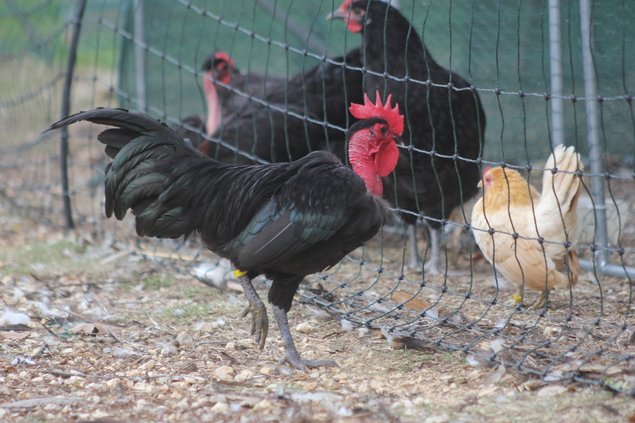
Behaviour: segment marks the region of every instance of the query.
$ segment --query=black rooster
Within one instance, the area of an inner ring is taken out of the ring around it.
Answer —
[[[134,213],[137,235],[165,238],[175,238],[197,232],[209,249],[233,262],[250,305],[247,311],[252,313],[252,331],[261,349],[269,331],[266,309],[250,281],[261,273],[273,281],[268,296],[284,342],[286,361],[298,369],[335,364],[329,361],[309,361],[301,359],[294,345],[287,319],[293,296],[306,275],[323,270],[337,263],[347,254],[375,235],[382,224],[384,216],[381,179],[392,171],[398,159],[397,141],[403,130],[403,119],[397,107],[391,110],[389,97],[386,106],[379,104],[351,105],[352,113],[363,118],[348,130],[349,154],[353,169],[344,165],[331,153],[323,151],[314,152],[294,162],[263,165],[234,165],[219,163],[194,149],[170,128],[156,120],[140,113],[119,109],[100,108],[72,115],[52,125],[51,130],[84,120],[117,127],[102,131],[97,138],[106,145],[105,151],[113,160],[106,169],[105,194],[106,215],[122,219],[129,208]]]
[[[477,192],[477,184],[480,179],[478,160],[482,153],[486,120],[478,94],[464,79],[436,63],[411,24],[400,12],[383,1],[373,0],[346,0],[329,17],[344,20],[349,31],[363,34],[362,48],[365,68],[380,75],[365,74],[364,84],[365,92],[392,93],[405,112],[406,122],[403,140],[411,149],[401,151],[399,163],[391,176],[384,179],[386,196],[392,204],[407,212],[401,215],[409,225],[410,267],[422,268],[416,245],[415,229],[418,213],[423,212],[430,229],[431,258],[424,269],[433,273],[439,273],[439,233],[452,210],[462,204]]]

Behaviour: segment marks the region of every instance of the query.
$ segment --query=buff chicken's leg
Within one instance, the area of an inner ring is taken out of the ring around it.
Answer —
[[[266,307],[255,290],[249,278],[241,275],[240,282],[249,304],[243,312],[242,311],[241,317],[246,317],[250,312],[252,315],[252,323],[251,334],[255,336],[255,341],[261,351],[264,347],[268,332],[268,319]]]
[[[337,366],[336,362],[331,360],[305,360],[301,358],[295,346],[289,326],[286,310],[272,305],[273,312],[279,327],[281,337],[285,344],[285,356],[282,362],[286,362],[297,369],[302,370],[309,368],[328,366]]]
[[[548,293],[548,291],[541,292],[539,298],[534,302],[527,305],[526,308],[532,310],[536,310],[542,308],[547,304],[548,298]],[[520,288],[519,287],[515,294],[513,294],[514,303],[519,304],[523,302],[523,296]]]
[[[528,309],[537,310],[543,308],[547,305],[548,299],[548,291],[543,291],[542,293],[541,291],[539,298],[535,301],[527,306]]]

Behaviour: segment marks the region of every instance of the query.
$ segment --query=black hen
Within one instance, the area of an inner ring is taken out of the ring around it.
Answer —
[[[106,215],[122,219],[129,208],[134,213],[137,235],[164,238],[175,238],[197,232],[209,249],[230,260],[240,271],[241,283],[250,304],[256,341],[263,348],[268,330],[268,321],[265,307],[251,284],[251,280],[262,273],[273,281],[268,297],[285,343],[285,359],[297,368],[331,364],[325,361],[306,361],[301,359],[294,345],[288,325],[287,314],[299,285],[305,276],[336,264],[347,254],[375,235],[383,221],[384,209],[379,198],[370,193],[365,185],[376,193],[374,166],[379,165],[381,175],[392,170],[397,161],[395,138],[385,114],[360,122],[349,131],[355,167],[361,170],[359,176],[330,153],[319,150],[295,162],[266,165],[232,165],[220,163],[201,154],[165,125],[141,113],[118,109],[101,108],[75,114],[52,125],[51,130],[83,120],[116,127],[101,132],[97,138],[106,145],[106,152],[113,160],[106,169],[105,194]],[[363,153],[369,148],[375,152],[370,155]],[[370,130],[382,135],[372,137]]]
[[[383,1],[373,0],[346,0],[330,17],[345,20],[348,30],[363,33],[362,45],[365,68],[381,75],[365,75],[364,86],[366,93],[390,92],[404,109],[407,121],[403,140],[417,150],[401,152],[399,163],[392,176],[384,180],[386,196],[393,205],[412,213],[403,213],[402,217],[410,226],[410,266],[420,268],[420,259],[416,248],[415,227],[418,213],[423,213],[430,228],[431,258],[425,268],[433,273],[439,273],[439,231],[453,209],[462,204],[477,192],[477,184],[480,179],[479,166],[476,161],[482,153],[486,120],[478,94],[467,81],[436,63],[411,24],[400,12]]]
[[[219,104],[221,111],[223,121],[228,121],[234,113],[241,112],[243,108],[248,106],[251,101],[250,96],[259,99],[263,99],[270,92],[286,82],[287,79],[272,75],[254,72],[242,72],[236,67],[235,62],[226,52],[218,51],[208,58],[204,64],[204,68],[211,69],[215,69],[216,77],[222,84],[215,84],[218,94]]]
[[[252,74],[247,77],[237,70],[234,62],[226,52],[217,52],[208,57],[202,65],[203,77],[202,83],[207,107],[207,114],[203,117],[196,115],[188,116],[172,128],[183,138],[188,138],[196,148],[202,147],[206,149],[207,135],[214,133],[222,123],[230,119],[231,113],[242,109],[249,101],[247,97],[239,95],[228,86],[229,84],[242,91],[248,92],[257,97],[262,97],[268,85],[277,86],[282,82],[278,79],[258,74]]]
[[[344,133],[341,129],[331,128],[325,123],[347,129],[356,119],[350,114],[348,105],[352,103],[362,103],[364,98],[363,81],[361,69],[362,65],[361,49],[355,49],[343,56],[330,59],[336,63],[322,62],[305,72],[296,75],[288,81],[274,87],[267,93],[266,100],[271,103],[278,104],[288,104],[292,107],[299,110],[305,115],[312,116],[317,120],[326,124],[322,125],[321,137],[325,140],[321,148],[333,151],[343,160]]]
[[[223,114],[220,105],[222,100],[219,92],[215,87],[215,81],[227,81],[231,72],[231,67],[223,62],[218,62],[210,57],[204,62],[202,67],[203,89],[207,105],[207,112],[206,116],[193,115],[183,118],[180,123],[173,127],[174,130],[180,137],[189,139],[195,148],[199,148],[206,144],[206,135],[214,132],[220,126]]]
[[[250,163],[260,159],[270,162],[288,161],[297,159],[312,151],[320,149],[334,152],[340,159],[344,159],[345,134],[342,128],[346,128],[355,120],[348,110],[349,103],[361,103],[363,99],[362,72],[348,67],[361,67],[361,53],[359,49],[352,51],[345,56],[333,59],[336,64],[323,62],[305,72],[297,74],[288,81],[271,82],[262,93],[263,97],[258,97],[258,92],[247,92],[258,99],[246,105],[221,126],[214,136],[217,140],[202,150],[215,159],[225,162]]]

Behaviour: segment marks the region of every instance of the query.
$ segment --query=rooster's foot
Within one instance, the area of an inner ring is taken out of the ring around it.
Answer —
[[[465,271],[449,270],[446,268],[440,268],[439,262],[431,259],[424,264],[421,260],[410,260],[408,263],[408,269],[409,269],[420,274],[425,272],[425,275],[430,275],[437,276],[435,275],[452,276],[465,276],[470,273]]]
[[[306,360],[302,359],[296,351],[295,354],[291,353],[292,354],[286,353],[284,358],[281,360],[281,364],[286,363],[299,370],[304,370],[312,368],[323,367],[333,367],[338,366],[336,362],[332,360]]]
[[[241,317],[245,317],[251,313],[252,326],[250,331],[251,335],[255,335],[255,341],[261,351],[264,347],[268,333],[268,318],[266,309],[261,300],[259,303],[251,303],[245,308],[241,314]]]
[[[466,272],[452,271],[448,270],[447,267],[442,269],[440,265],[440,230],[429,228],[429,235],[428,239],[430,254],[429,260],[424,264],[417,247],[416,236],[416,229],[415,225],[411,225],[409,229],[409,255],[408,268],[412,271],[429,275],[465,276]]]
[[[285,345],[285,357],[281,360],[281,364],[285,362],[289,364],[293,367],[299,370],[304,370],[310,368],[329,366],[337,366],[336,362],[331,360],[303,360],[296,349],[289,327],[286,310],[277,306],[273,305],[272,309],[280,330],[281,337]]]

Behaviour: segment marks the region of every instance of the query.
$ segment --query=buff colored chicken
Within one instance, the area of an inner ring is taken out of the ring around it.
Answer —
[[[483,197],[478,200],[473,208],[471,221],[476,242],[485,257],[504,278],[519,287],[513,299],[518,303],[522,301],[525,288],[541,292],[540,298],[530,306],[536,309],[545,306],[550,291],[555,287],[569,287],[577,282],[579,267],[577,252],[575,248],[577,229],[576,209],[581,187],[581,178],[576,172],[584,168],[574,148],[558,145],[545,163],[541,195],[516,170],[499,167],[485,169],[480,185],[484,188]]]

